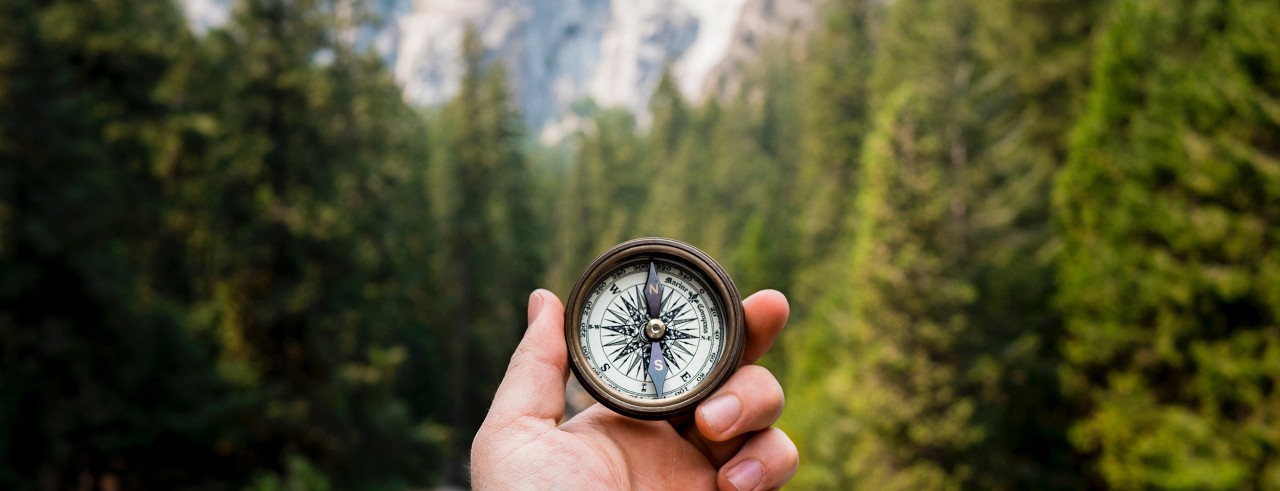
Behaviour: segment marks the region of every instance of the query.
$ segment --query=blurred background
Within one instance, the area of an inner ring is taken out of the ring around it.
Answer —
[[[786,292],[793,308],[788,330],[763,362],[782,381],[789,401],[781,425],[802,451],[796,489],[1280,489],[1280,6],[1271,1],[1098,0],[0,0],[0,489],[414,489],[467,486],[467,449],[525,325],[526,296],[541,285],[563,296],[592,257],[628,237],[660,235],[692,242],[723,262],[745,294],[766,287]]]

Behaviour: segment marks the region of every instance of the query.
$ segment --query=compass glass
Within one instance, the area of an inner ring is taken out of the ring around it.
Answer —
[[[696,388],[712,375],[726,348],[726,324],[723,310],[704,278],[675,261],[659,258],[641,258],[616,265],[587,291],[580,317],[579,339],[590,373],[618,396],[639,402],[677,398]],[[660,319],[665,327],[665,332],[657,342],[646,336],[645,330],[652,320],[646,308],[645,290],[651,260],[661,286]],[[647,369],[651,364],[652,344],[659,343],[662,362],[667,365],[660,395]]]
[[[652,420],[672,418],[692,412],[698,403],[715,392],[738,367],[746,337],[740,296],[727,273],[708,255],[689,244],[665,238],[653,237],[631,240],[614,246],[590,263],[569,294],[565,312],[565,338],[571,369],[584,389],[599,402],[624,416]]]

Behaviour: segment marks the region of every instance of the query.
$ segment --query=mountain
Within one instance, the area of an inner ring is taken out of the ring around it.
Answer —
[[[627,108],[646,123],[648,101],[664,68],[669,65],[686,96],[695,100],[732,90],[743,66],[771,39],[802,35],[813,24],[814,0],[371,0],[362,4],[378,21],[371,27],[350,34],[351,42],[377,50],[393,71],[407,99],[418,105],[435,106],[447,100],[455,91],[462,71],[459,59],[461,35],[468,23],[477,27],[488,53],[506,66],[526,121],[545,142],[556,142],[576,129],[582,101],[591,100],[598,106]],[[181,0],[194,28],[203,30],[226,23],[233,0]]]

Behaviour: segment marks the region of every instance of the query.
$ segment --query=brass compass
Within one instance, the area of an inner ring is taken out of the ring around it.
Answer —
[[[585,390],[602,404],[623,415],[646,420],[666,419],[691,412],[699,402],[711,394],[737,370],[746,341],[741,298],[729,275],[710,256],[689,244],[665,238],[641,238],[618,244],[593,261],[575,283],[566,305],[565,334],[572,371]]]

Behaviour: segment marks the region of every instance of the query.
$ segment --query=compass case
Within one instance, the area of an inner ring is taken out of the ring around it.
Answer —
[[[746,340],[744,317],[740,295],[731,278],[715,260],[694,246],[676,240],[650,237],[631,240],[615,246],[596,258],[577,280],[568,298],[565,313],[565,337],[571,369],[582,387],[599,402],[617,413],[634,418],[648,420],[668,419],[691,413],[699,402],[715,392],[738,368]],[[580,335],[583,310],[593,287],[611,273],[639,261],[652,260],[671,264],[697,275],[710,289],[709,293],[717,310],[723,314],[725,343],[721,354],[704,380],[686,393],[670,398],[647,400],[624,396],[612,389],[592,371],[586,358]]]

